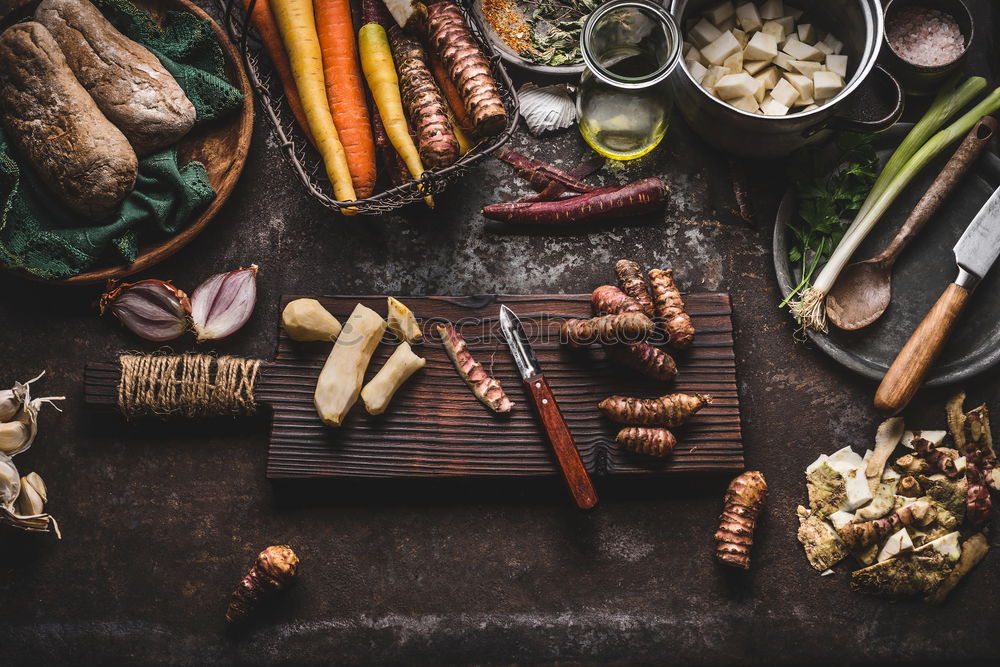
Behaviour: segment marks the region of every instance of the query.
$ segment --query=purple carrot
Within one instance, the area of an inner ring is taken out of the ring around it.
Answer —
[[[530,158],[508,148],[502,148],[493,155],[517,168],[520,175],[528,180],[536,191],[542,191],[552,180],[564,185],[567,189],[582,193],[589,193],[597,188],[585,183],[572,175],[558,168],[538,160]]]
[[[484,217],[510,223],[563,225],[609,219],[652,212],[662,208],[669,194],[669,189],[660,178],[647,178],[618,187],[600,188],[578,196],[545,202],[517,202],[489,205],[482,210]]]

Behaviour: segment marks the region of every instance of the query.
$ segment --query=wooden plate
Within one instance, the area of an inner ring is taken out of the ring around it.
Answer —
[[[181,162],[196,160],[204,164],[208,173],[208,179],[216,191],[216,197],[187,225],[171,237],[141,248],[135,261],[129,264],[97,269],[62,280],[46,281],[50,284],[73,285],[103,283],[110,279],[120,279],[148,268],[164,260],[191,242],[215,216],[228,199],[239,178],[247,158],[253,130],[253,112],[252,91],[236,49],[220,26],[203,10],[187,0],[132,0],[135,5],[150,12],[157,21],[169,11],[187,11],[209,22],[222,47],[227,80],[244,94],[244,105],[241,111],[221,121],[209,123],[196,129],[184,137],[177,146]],[[39,0],[28,0],[17,3],[16,7],[4,17],[3,24],[32,12]],[[37,280],[37,278],[23,272],[16,272],[20,275]]]
[[[829,334],[810,332],[808,337],[819,349],[844,366],[872,380],[880,380],[903,345],[957,272],[952,248],[985,201],[1000,184],[1000,157],[987,149],[935,216],[900,256],[894,268],[891,301],[887,311],[874,324],[855,332],[840,331],[831,324]],[[987,370],[1000,362],[1000,269],[994,268],[977,289],[937,363],[928,374],[925,386],[943,386],[959,382]],[[953,146],[926,168],[895,202],[852,258],[851,262],[871,258],[886,246],[954,150]],[[788,266],[788,224],[796,214],[794,194],[789,192],[781,202],[774,231],[774,259],[778,281],[783,294],[787,294],[799,280],[798,269]],[[880,158],[885,161],[913,125],[898,124],[875,139]]]

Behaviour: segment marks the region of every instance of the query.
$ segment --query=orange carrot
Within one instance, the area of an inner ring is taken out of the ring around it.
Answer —
[[[318,36],[322,52],[323,67],[328,101],[333,119],[348,159],[348,164],[356,194],[360,199],[370,196],[374,188],[376,177],[375,148],[357,53],[349,0],[314,0],[314,9]]]
[[[261,38],[279,78],[287,101],[300,128],[311,143],[315,143],[309,128],[293,77],[287,53],[284,48],[270,7],[269,0],[256,0],[251,16],[251,21]],[[244,9],[249,8],[251,0],[243,0]]]

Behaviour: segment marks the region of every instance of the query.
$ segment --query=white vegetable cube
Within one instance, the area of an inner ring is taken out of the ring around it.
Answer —
[[[853,473],[846,477],[846,486],[847,498],[842,509],[853,511],[869,503],[874,498],[866,476],[864,467],[859,467]]]
[[[765,61],[769,62],[775,58],[778,53],[777,42],[774,36],[763,32],[757,32],[750,40],[743,52],[744,60],[750,60]]]
[[[914,449],[913,440],[918,437],[927,440],[936,446],[940,446],[947,435],[947,431],[941,430],[920,430],[912,431],[906,430],[903,435],[900,444],[910,449]]]
[[[846,446],[829,455],[829,465],[846,477],[850,472],[864,465],[864,460],[862,456],[858,455],[851,446]]]
[[[744,60],[743,67],[744,71],[752,75],[756,75],[770,65],[767,61],[750,61]]]
[[[756,5],[751,1],[737,7],[736,12],[737,23],[743,30],[748,32],[758,30],[762,27],[762,21]]]
[[[760,106],[761,112],[766,115],[777,116],[785,115],[789,112],[789,107],[782,104],[769,95],[765,99]]]
[[[724,61],[722,66],[729,70],[731,73],[736,74],[743,72],[743,64],[744,62],[742,52],[738,51],[730,56]]]
[[[775,18],[775,22],[779,24],[783,27],[786,37],[786,38],[795,34],[796,34],[794,20],[790,17],[787,16],[776,19]]]
[[[830,53],[835,54],[840,54],[843,48],[843,42],[838,39],[832,34],[829,34],[821,41],[830,48]]]
[[[812,61],[790,60],[790,66],[794,71],[811,78],[815,72],[820,71],[823,67],[820,63]]]
[[[789,38],[781,49],[794,60],[801,60],[823,62],[825,55],[817,48],[804,43],[795,38]]]
[[[730,31],[740,44],[741,48],[745,48],[749,40],[748,34],[744,31],[737,28],[735,28]]]
[[[710,89],[714,92],[715,85],[720,79],[729,74],[729,72],[726,68],[719,66],[711,66],[701,82],[702,86]]]
[[[813,97],[813,82],[812,78],[799,74],[786,73],[784,77],[797,91],[799,95],[799,101],[798,105],[810,104]],[[804,100],[810,100],[808,103]]]
[[[793,21],[797,21],[801,18],[804,13],[804,11],[800,9],[790,6],[785,5],[785,10],[786,14],[791,17]]]
[[[702,56],[709,63],[713,65],[720,65],[730,56],[740,51],[740,46],[738,41],[730,32],[723,33],[715,40],[701,49]]]
[[[772,35],[775,39],[776,43],[779,44],[785,40],[785,35],[786,35],[784,26],[775,21],[767,21],[762,27],[761,32],[765,34]]]
[[[827,70],[836,73],[842,77],[840,78],[847,79],[848,57],[849,56],[832,54],[827,56],[826,61]]]
[[[802,109],[801,111],[805,112],[814,110],[820,108],[815,104],[810,104]]]
[[[726,19],[717,26],[721,32],[726,32],[730,31],[737,27],[735,15],[727,19]]]
[[[831,71],[820,71],[813,74],[814,88],[814,96],[816,100],[827,100],[837,95],[844,88],[844,82],[840,75]]]
[[[895,557],[900,554],[913,550],[913,543],[904,527],[901,530],[889,537],[885,545],[879,553],[877,559],[878,563]]]
[[[766,0],[761,6],[759,12],[761,18],[768,20],[782,17],[784,14],[784,9],[782,0]]]
[[[786,107],[792,107],[799,97],[798,91],[787,80],[783,79],[776,84],[771,93],[772,98]]]
[[[759,106],[757,101],[753,95],[734,99],[728,101],[729,104],[736,108],[749,113],[757,113]]]
[[[844,510],[839,510],[829,516],[829,520],[835,529],[839,531],[842,527],[851,523],[855,520],[855,516],[853,513],[842,511]]]
[[[797,27],[797,31],[798,39],[804,43],[811,44],[816,43],[816,34],[812,24],[799,24]]]
[[[716,94],[724,100],[731,100],[743,97],[753,97],[757,87],[756,81],[749,75],[742,72],[738,74],[730,74],[721,78],[716,85]]]
[[[718,39],[722,33],[718,28],[702,17],[689,31],[688,36],[691,41],[696,47],[703,48]]]
[[[732,1],[727,1],[719,4],[704,12],[704,16],[712,23],[718,25],[733,16],[735,12],[735,7]]]
[[[692,77],[697,83],[701,84],[708,72],[707,68],[699,62],[693,61],[687,61],[686,64],[688,70]]]
[[[772,61],[776,65],[786,71],[791,71],[794,69],[791,64],[793,59],[783,52],[779,52]]]
[[[821,53],[825,56],[833,54],[833,49],[823,41],[820,41],[815,43],[815,48]]]
[[[754,78],[757,88],[754,94],[755,99],[758,105],[763,101],[767,94],[768,90],[765,85],[764,81],[760,79]]]
[[[777,69],[772,66],[764,70],[754,77],[755,79],[760,81],[763,83],[765,90],[769,91],[775,87],[780,79],[780,77]]]
[[[703,65],[707,64],[703,57],[701,51],[697,48],[692,46],[692,47],[684,57],[685,61],[691,61],[700,63]]]

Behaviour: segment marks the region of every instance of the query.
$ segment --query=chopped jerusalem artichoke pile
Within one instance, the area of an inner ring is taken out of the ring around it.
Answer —
[[[948,403],[948,431],[906,430],[901,418],[889,419],[880,426],[874,447],[861,456],[848,446],[828,455],[823,454],[805,470],[809,505],[796,508],[800,524],[797,535],[811,566],[824,575],[850,555],[862,566],[851,574],[851,586],[855,591],[882,596],[918,596],[938,604],[986,554],[989,546],[984,534],[991,510],[990,491],[1000,486],[1000,466],[993,448],[986,405],[963,413],[964,393]]]

